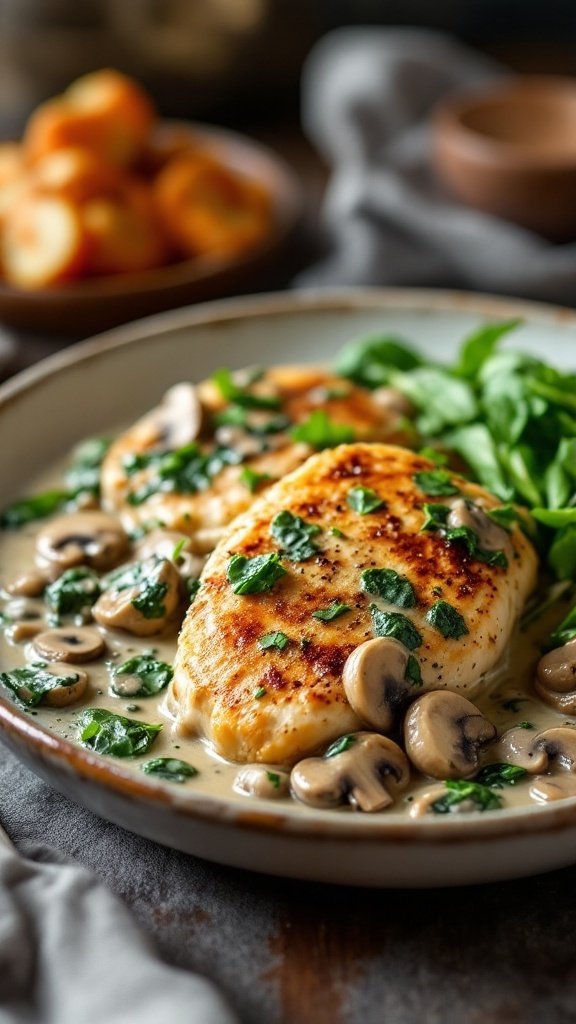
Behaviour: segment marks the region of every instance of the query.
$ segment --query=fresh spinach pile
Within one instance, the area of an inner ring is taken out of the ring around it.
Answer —
[[[502,340],[520,324],[517,319],[484,325],[464,340],[453,366],[444,366],[424,359],[401,339],[376,335],[348,343],[335,364],[337,372],[365,387],[392,386],[411,400],[416,410],[415,425],[423,445],[433,445],[453,452],[465,460],[474,478],[504,502],[514,502],[528,507],[537,526],[536,540],[554,575],[560,579],[576,579],[576,374],[558,371],[542,360],[528,354],[501,347]]]

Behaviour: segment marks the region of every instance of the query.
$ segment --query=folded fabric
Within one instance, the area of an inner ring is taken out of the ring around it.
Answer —
[[[193,974],[163,964],[120,902],[84,869],[58,860],[41,847],[34,850],[34,859],[25,859],[2,845],[0,855],[0,1024],[203,1024],[234,1024],[235,1018],[209,982]]]
[[[349,284],[447,286],[518,295],[570,304],[576,302],[576,243],[557,245],[500,219],[469,208],[448,195],[434,177],[430,162],[430,114],[437,101],[452,90],[480,85],[510,72],[445,35],[426,30],[366,28],[336,31],[325,37],[312,51],[303,73],[303,121],[305,130],[333,168],[322,212],[329,252],[323,261],[302,273],[296,283],[301,286]]]

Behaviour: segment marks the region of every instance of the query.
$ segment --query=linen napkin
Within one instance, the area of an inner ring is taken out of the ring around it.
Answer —
[[[332,168],[322,215],[328,251],[325,259],[299,276],[297,286],[350,285],[399,285],[446,286],[522,296],[569,304],[576,302],[576,243],[558,245],[498,218],[471,209],[450,196],[435,179],[430,162],[430,115],[437,101],[450,92],[487,83],[510,72],[446,35],[428,30],[374,27],[338,30],[323,38],[312,51],[303,72],[303,122],[306,131]]]
[[[234,1024],[235,1018],[209,982],[193,974],[164,965],[119,900],[86,871],[42,847],[31,847],[28,860],[1,844],[0,853],[0,1024],[169,1024]]]

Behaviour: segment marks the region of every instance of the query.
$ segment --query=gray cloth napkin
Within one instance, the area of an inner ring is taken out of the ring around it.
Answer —
[[[233,1024],[234,1018],[208,981],[193,974],[163,964],[120,902],[88,872],[55,856],[42,846],[31,851],[35,859],[25,859],[2,845],[0,849],[0,1023],[5,1024],[143,1024],[192,1024]]]
[[[571,304],[576,301],[576,243],[557,245],[507,222],[468,208],[449,196],[436,181],[431,169],[429,115],[439,99],[454,90],[483,84],[507,73],[505,69],[444,35],[428,30],[366,28],[337,30],[324,38],[312,51],[303,74],[303,119],[305,130],[333,168],[321,217],[329,244],[326,259],[302,273],[296,282],[300,287],[347,284],[445,286],[482,290]]]

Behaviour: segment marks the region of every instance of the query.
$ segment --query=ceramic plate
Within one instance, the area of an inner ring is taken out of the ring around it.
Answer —
[[[401,290],[355,290],[230,300],[178,311],[125,327],[61,353],[28,370],[0,389],[0,424],[1,430],[0,465],[4,501],[24,491],[31,477],[85,436],[104,432],[113,424],[129,420],[152,406],[164,389],[182,379],[202,379],[218,366],[330,360],[343,342],[359,334],[385,330],[412,340],[422,351],[441,360],[451,360],[461,337],[482,320],[521,317],[524,321],[515,343],[564,367],[573,366],[576,349],[576,313],[551,307],[465,294]],[[364,815],[347,812],[316,811],[295,803],[251,802],[240,796],[214,798],[202,793],[201,780],[183,793],[130,770],[124,763],[100,757],[58,737],[6,699],[0,697],[0,733],[4,742],[29,766],[67,796],[128,829],[171,847],[223,863],[296,878],[370,886],[437,886],[492,881],[548,870],[576,861],[576,797],[551,805],[486,812],[482,815],[411,820],[400,814]]]
[[[13,289],[0,281],[0,321],[13,327],[60,335],[85,336],[137,318],[194,302],[248,289],[261,284],[273,261],[288,242],[301,217],[303,204],[300,186],[289,168],[280,157],[255,141],[231,131],[206,125],[164,121],[156,133],[159,137],[175,128],[180,132],[188,131],[202,145],[210,149],[223,163],[262,183],[270,192],[272,207],[271,229],[258,245],[235,256],[226,257],[204,256],[145,271],[83,279],[55,287],[31,292]]]

